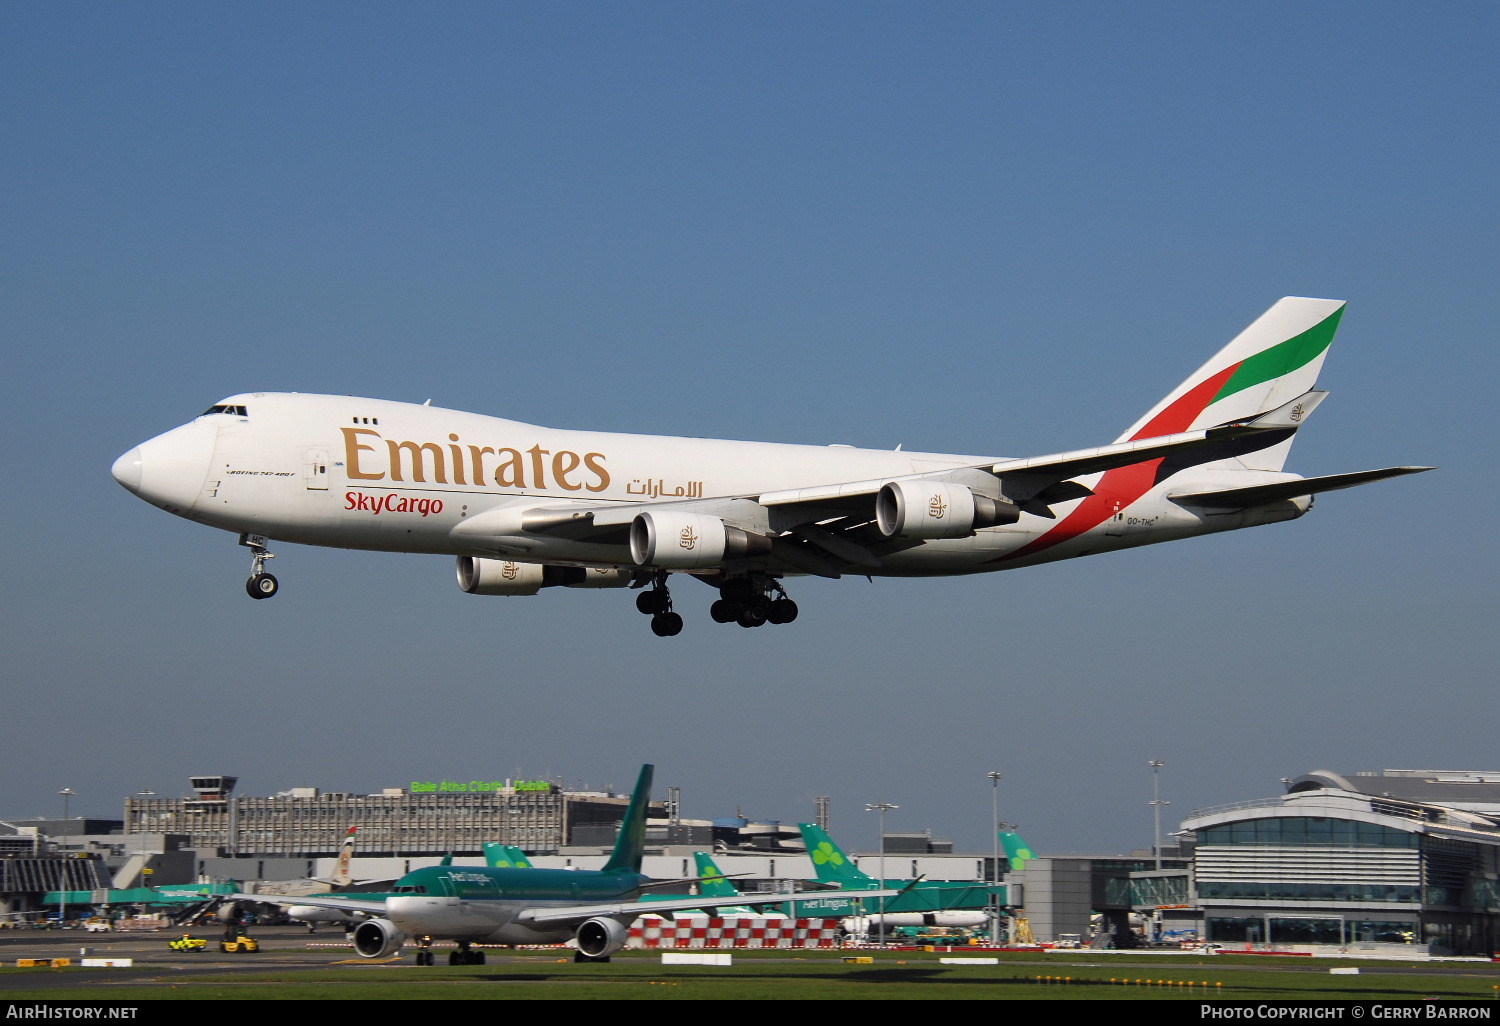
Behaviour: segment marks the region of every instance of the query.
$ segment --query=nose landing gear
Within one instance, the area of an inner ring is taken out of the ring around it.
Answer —
[[[268,538],[258,535],[242,534],[239,543],[251,549],[253,555],[252,574],[246,582],[246,592],[254,599],[265,599],[274,596],[279,591],[279,584],[276,578],[264,569],[266,561],[275,557],[267,548]]]

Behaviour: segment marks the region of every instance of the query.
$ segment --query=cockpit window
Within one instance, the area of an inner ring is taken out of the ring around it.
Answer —
[[[204,416],[216,414],[225,414],[243,417],[247,417],[248,415],[246,406],[240,405],[236,405],[218,404],[211,407],[202,414]]]

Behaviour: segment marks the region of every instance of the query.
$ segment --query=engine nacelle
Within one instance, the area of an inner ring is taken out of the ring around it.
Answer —
[[[947,482],[917,479],[888,482],[881,486],[876,499],[877,524],[884,536],[914,539],[941,539],[967,537],[979,528],[1015,523],[1020,517],[1019,507],[1005,500],[978,494],[966,486]]]
[[[605,958],[623,949],[628,941],[628,929],[615,920],[603,918],[595,918],[586,921],[577,928],[575,939],[579,952],[590,958]]]
[[[355,949],[360,956],[367,958],[379,958],[388,956],[399,949],[406,940],[406,935],[388,920],[381,918],[371,918],[361,923],[353,930],[353,942]]]
[[[613,588],[628,586],[636,575],[632,569],[592,567],[556,568],[565,571],[566,579],[562,582],[564,587],[586,589]]]
[[[625,587],[633,577],[633,571],[616,568],[594,568],[554,566],[478,557],[459,556],[456,565],[456,573],[459,586],[465,593],[481,595],[535,595],[541,588],[559,586],[581,588]]]
[[[771,548],[769,539],[726,524],[718,517],[685,512],[654,510],[637,515],[630,527],[630,546],[632,558],[637,565],[676,570],[706,569],[721,566],[726,560],[766,554]]]

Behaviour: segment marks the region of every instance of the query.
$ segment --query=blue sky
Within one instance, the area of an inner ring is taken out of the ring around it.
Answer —
[[[873,844],[865,802],[897,802],[886,823],[987,850],[991,769],[1003,771],[1002,812],[1044,850],[1122,849],[1150,844],[1151,758],[1162,759],[1169,820],[1203,806],[1273,795],[1285,775],[1398,767],[1495,769],[1495,475],[1497,87],[1491,60],[1500,14],[1484,4],[869,3],[58,4],[0,8],[0,290],[8,483],[4,505],[4,818],[58,813],[68,785],[75,813],[117,816],[125,793],[182,793],[190,773],[234,772],[250,794],[306,785],[361,792],[418,780],[540,776],[626,788],[643,760],[683,791],[685,814],[800,820],[831,795],[835,837]],[[678,586],[688,630],[657,640],[621,592],[478,600],[458,591],[449,559],[277,547],[281,596],[252,604],[240,587],[249,562],[232,537],[165,516],[118,488],[107,469],[117,455],[237,391],[294,390],[413,400],[566,427],[1014,455],[1105,443],[1282,294],[1351,301],[1320,384],[1333,392],[1288,465],[1308,475],[1422,462],[1441,471],[1323,497],[1312,515],[1288,525],[961,581],[796,581],[797,624],[751,631],[709,622],[707,589]]]

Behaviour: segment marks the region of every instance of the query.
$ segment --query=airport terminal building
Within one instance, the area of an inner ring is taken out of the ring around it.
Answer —
[[[1184,822],[1181,836],[1191,855],[1186,873],[1137,873],[1132,882],[1136,912],[1153,916],[1169,929],[1198,932],[1204,940],[1231,946],[1328,945],[1332,946],[1417,945],[1437,953],[1486,956],[1500,950],[1500,772],[1393,770],[1347,776],[1320,770],[1292,780],[1283,796],[1197,811]]]
[[[418,857],[481,853],[486,842],[516,845],[530,852],[553,852],[569,846],[611,844],[629,796],[589,791],[568,791],[549,781],[432,781],[365,795],[301,788],[265,797],[234,794],[237,777],[221,775],[192,776],[193,797],[169,798],[137,795],[125,799],[125,833],[186,835],[188,847],[226,857],[307,858],[334,856],[349,826],[358,824],[357,850],[361,856]],[[652,815],[662,815],[660,803],[653,803]]]

